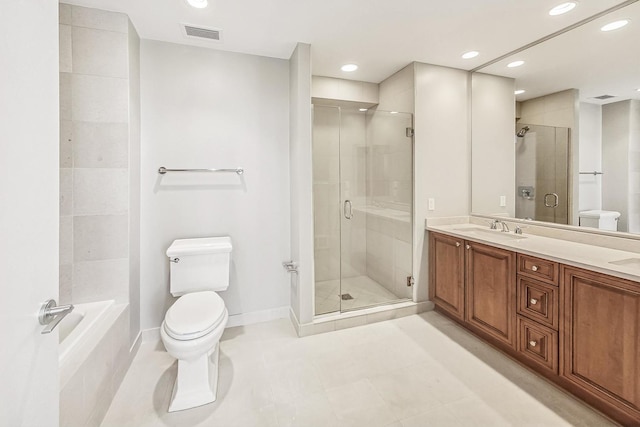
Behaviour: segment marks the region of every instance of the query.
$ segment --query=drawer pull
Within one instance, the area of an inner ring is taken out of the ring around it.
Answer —
[[[456,247],[460,247],[462,245],[458,242],[455,243]]]
[[[531,305],[536,305],[538,302],[538,300],[534,298],[533,297],[530,301]]]
[[[539,267],[535,265],[534,264],[531,268],[531,270],[535,272],[538,271]]]
[[[537,345],[537,341],[531,340],[529,343],[530,346],[532,347],[536,347]]]
[[[467,244],[466,247],[467,251],[468,250],[472,247],[471,246]]]

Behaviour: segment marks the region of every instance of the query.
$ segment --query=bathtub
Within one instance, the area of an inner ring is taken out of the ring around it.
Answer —
[[[88,335],[90,330],[105,316],[114,305],[114,300],[108,300],[99,302],[79,304],[74,305],[74,310],[63,319],[58,326],[59,336],[59,365],[63,365],[68,356],[85,340]]]
[[[60,425],[99,425],[115,394],[125,374],[138,347],[134,345],[132,353],[129,337],[130,317],[128,304],[119,304],[112,300],[98,302],[75,304],[74,310],[63,319],[57,327],[59,339]]]

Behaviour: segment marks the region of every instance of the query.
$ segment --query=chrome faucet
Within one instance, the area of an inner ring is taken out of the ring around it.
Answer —
[[[496,219],[492,220],[494,221],[489,221],[489,225],[490,229],[495,230],[497,229],[497,225],[500,221]]]
[[[523,233],[523,228],[518,225],[516,225],[514,232],[515,234],[522,235]]]
[[[497,222],[501,225],[502,229],[501,231],[504,232],[508,232],[510,231],[508,226],[506,222],[504,221],[499,221]]]

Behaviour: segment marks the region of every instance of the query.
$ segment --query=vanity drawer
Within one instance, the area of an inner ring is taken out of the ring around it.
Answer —
[[[558,309],[558,288],[554,286],[521,276],[518,276],[517,283],[517,313],[544,325],[557,330],[559,326]]]
[[[555,262],[533,257],[528,255],[518,254],[518,258],[517,262],[518,268],[518,273],[557,286],[559,279],[559,264]]]
[[[553,330],[521,316],[518,316],[517,322],[518,326],[517,349],[522,357],[532,362],[557,374],[558,372],[558,333]]]

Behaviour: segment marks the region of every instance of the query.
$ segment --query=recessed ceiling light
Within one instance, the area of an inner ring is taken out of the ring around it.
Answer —
[[[516,61],[515,61],[508,64],[507,67],[511,68],[518,67],[524,64],[524,61],[520,60]]]
[[[352,72],[357,70],[358,69],[358,65],[354,64],[346,64],[341,67],[342,72],[343,71],[348,72]]]
[[[522,94],[525,93],[525,90],[521,90],[523,89],[519,90],[515,90],[514,93],[516,95]]]
[[[640,88],[639,88],[637,89],[635,90],[639,92],[640,92]]]
[[[366,108],[360,108],[359,111],[361,112],[365,112],[369,110]]]
[[[624,20],[615,21],[611,23],[607,24],[602,27],[601,26],[601,31],[607,32],[608,31],[612,31],[623,27],[627,25],[630,21],[627,19],[622,19]]]
[[[188,4],[195,8],[201,9],[207,7],[208,3],[208,0],[187,0]]]
[[[398,112],[396,111],[391,111],[390,114],[398,114]]]
[[[556,6],[549,11],[549,15],[550,15],[554,16],[563,14],[568,12],[575,8],[577,4],[576,2],[566,2]]]
[[[479,52],[475,51],[471,51],[464,53],[462,56],[463,59],[469,59],[477,57],[479,54]]]

